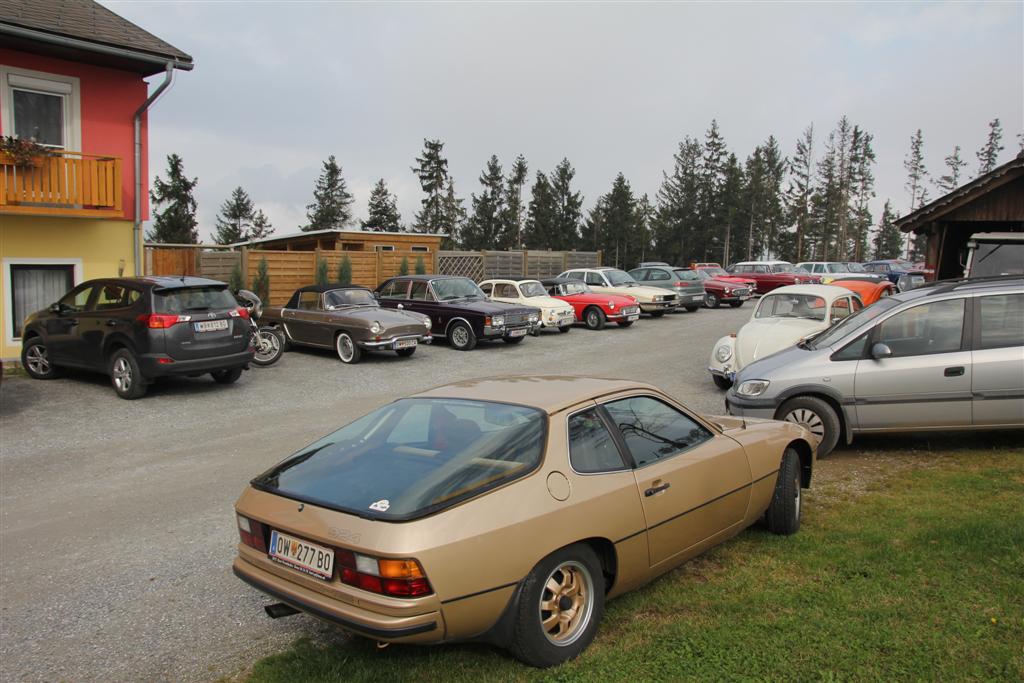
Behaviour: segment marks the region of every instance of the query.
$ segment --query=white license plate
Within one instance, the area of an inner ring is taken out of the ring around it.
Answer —
[[[627,316],[627,321],[635,321],[639,319],[639,315],[637,314],[633,314],[635,315],[631,315]]]
[[[703,301],[704,297],[704,295],[694,295],[690,297],[690,300],[695,302],[698,301]]]
[[[273,559],[305,573],[324,579],[331,579],[334,561],[334,554],[333,550],[302,540],[290,536],[274,530],[271,533],[271,542],[269,554]]]
[[[196,332],[203,332],[227,330],[228,328],[228,320],[214,320],[210,321],[194,322],[194,328]]]
[[[409,339],[407,340],[397,340],[394,345],[394,349],[398,349],[413,348],[417,346],[418,342],[416,339]]]
[[[512,337],[521,337],[527,334],[527,329],[513,329],[515,330],[510,330],[507,336]]]

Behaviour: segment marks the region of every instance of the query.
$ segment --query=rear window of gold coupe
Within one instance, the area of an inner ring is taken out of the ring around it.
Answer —
[[[379,409],[316,442],[253,481],[253,486],[278,494],[367,517],[400,520],[426,515],[533,471],[542,459],[548,417],[542,411],[524,406],[472,400],[433,398],[400,400]]]

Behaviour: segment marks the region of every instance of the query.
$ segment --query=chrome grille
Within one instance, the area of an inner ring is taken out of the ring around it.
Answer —
[[[527,313],[511,313],[509,314],[505,314],[505,326],[513,326],[525,324],[528,319]]]

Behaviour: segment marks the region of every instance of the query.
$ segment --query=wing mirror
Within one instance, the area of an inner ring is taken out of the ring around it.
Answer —
[[[374,299],[379,301],[380,299],[380,292],[376,291],[375,290],[372,294]]]
[[[52,304],[49,308],[50,312],[58,316],[62,316],[68,313],[71,309],[67,306],[59,302]]]
[[[893,353],[890,347],[883,343],[875,343],[871,348],[871,357],[876,360],[892,357]]]

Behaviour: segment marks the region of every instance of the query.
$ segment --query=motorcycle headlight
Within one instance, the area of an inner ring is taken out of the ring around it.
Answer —
[[[500,327],[504,326],[505,322],[504,316],[492,316],[491,323],[492,327]]]
[[[370,328],[370,332],[375,335],[377,335],[383,332],[383,327],[379,321],[373,321]]]
[[[737,395],[749,397],[755,397],[764,393],[770,383],[768,380],[748,380],[743,382],[742,382],[736,390]]]
[[[733,353],[731,346],[728,344],[721,344],[716,348],[715,353],[716,358],[719,362],[723,363],[727,361],[732,357]]]
[[[424,325],[427,330],[431,329],[432,324],[430,319],[426,317],[423,321]]]

